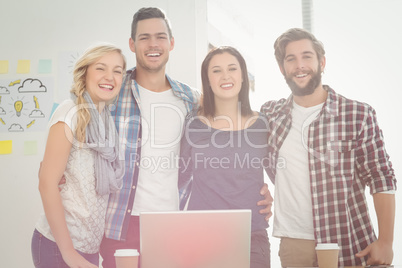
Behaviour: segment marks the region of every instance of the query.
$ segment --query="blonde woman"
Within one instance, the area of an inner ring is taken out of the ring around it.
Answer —
[[[54,113],[49,123],[49,130],[45,152],[39,175],[39,188],[45,213],[40,218],[36,225],[32,240],[32,254],[35,267],[98,267],[99,263],[98,251],[104,232],[105,216],[109,193],[121,188],[124,171],[124,160],[119,153],[118,137],[113,120],[110,115],[109,105],[119,93],[126,67],[126,62],[121,50],[113,45],[104,44],[89,48],[77,62],[74,69],[74,81],[71,92],[72,98],[61,103]],[[59,180],[64,176],[66,181],[59,190]]]

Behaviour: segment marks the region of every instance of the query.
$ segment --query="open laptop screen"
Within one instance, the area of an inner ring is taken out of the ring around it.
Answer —
[[[222,268],[226,267],[235,268],[249,268],[250,262],[251,210],[214,210],[210,211],[196,210],[191,211],[165,212],[145,212],[140,214],[141,268]]]

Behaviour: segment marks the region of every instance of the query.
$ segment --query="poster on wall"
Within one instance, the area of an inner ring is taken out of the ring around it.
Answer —
[[[45,131],[53,105],[53,97],[54,79],[51,77],[29,77],[25,78],[21,77],[16,77],[13,79],[0,79],[0,132],[6,132],[10,133],[19,132],[26,132]]]

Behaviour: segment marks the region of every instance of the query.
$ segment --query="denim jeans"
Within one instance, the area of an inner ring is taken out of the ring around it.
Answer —
[[[35,229],[33,234],[31,248],[33,261],[35,268],[68,268],[69,266],[65,263],[63,259],[60,251],[56,243],[48,239],[40,233]],[[87,254],[77,251],[80,255],[93,264],[99,266],[99,253],[91,254]]]

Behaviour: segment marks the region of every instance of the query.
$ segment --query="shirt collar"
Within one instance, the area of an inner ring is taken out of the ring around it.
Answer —
[[[323,107],[322,113],[324,113],[330,116],[330,117],[334,117],[338,115],[339,111],[338,112],[339,97],[332,88],[331,88],[327,85],[323,85],[324,90],[328,91],[328,95]],[[292,110],[293,106],[293,95],[291,94],[286,101],[284,107],[285,107],[282,111],[282,113],[286,114],[290,114]]]
[[[185,101],[193,103],[194,102],[192,97],[187,94],[191,94],[191,92],[190,92],[184,88],[184,85],[172,79],[166,74],[165,73],[166,78],[167,78],[170,85],[175,96],[179,97],[185,100]],[[136,67],[132,67],[134,68],[127,70],[127,76],[131,76],[132,81],[133,80],[136,85],[137,83],[135,79],[136,73]]]
[[[325,113],[332,117],[338,116],[339,110],[338,111],[339,101],[339,97],[332,88],[331,88],[327,85],[323,85],[324,91],[325,89],[328,93],[328,96],[323,108],[325,111]]]

